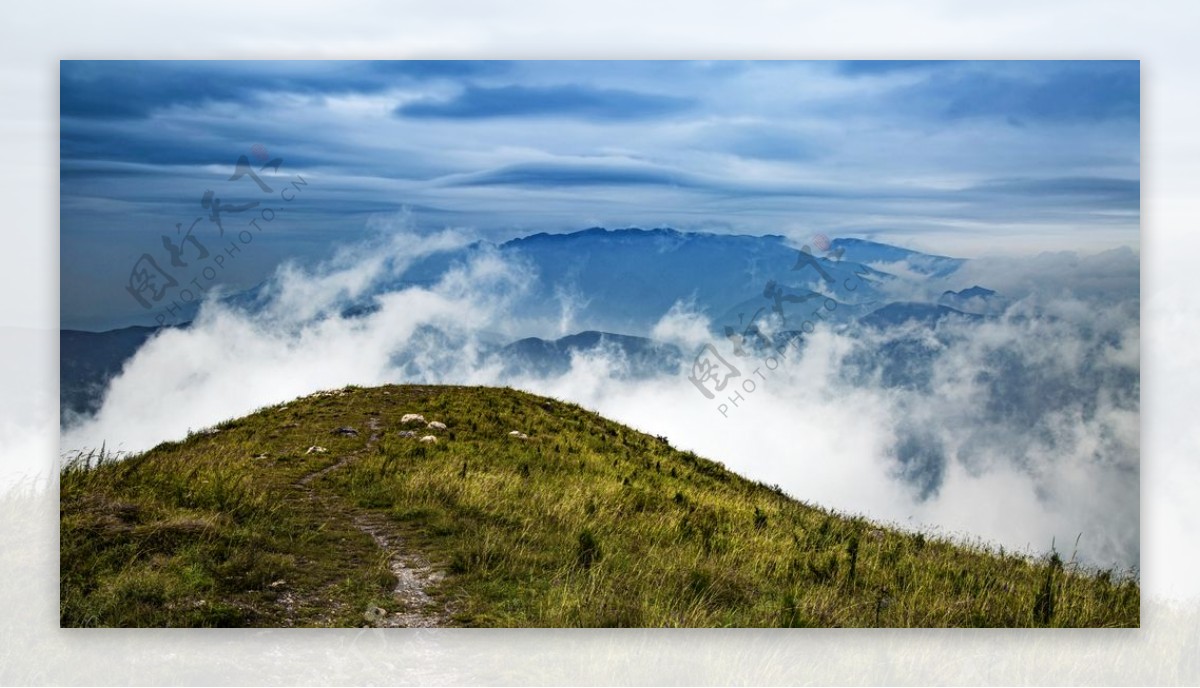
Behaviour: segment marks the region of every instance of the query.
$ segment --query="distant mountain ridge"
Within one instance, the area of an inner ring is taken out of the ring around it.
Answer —
[[[572,355],[607,349],[621,352],[630,376],[677,372],[687,353],[650,338],[656,324],[680,302],[711,319],[714,340],[752,335],[769,320],[776,331],[809,330],[817,320],[845,327],[858,321],[876,327],[891,327],[914,321],[933,327],[955,313],[971,317],[993,314],[1003,301],[995,292],[977,285],[957,292],[946,288],[937,303],[911,303],[895,299],[891,287],[913,277],[935,283],[953,274],[965,261],[862,239],[836,238],[824,253],[798,249],[783,235],[735,235],[656,229],[596,227],[564,234],[539,233],[497,244],[480,242],[423,256],[398,276],[373,285],[364,296],[340,304],[335,315],[346,318],[364,317],[378,310],[378,295],[437,283],[449,270],[489,251],[527,267],[531,280],[529,291],[513,308],[527,321],[559,322],[568,302],[573,315],[568,326],[577,333],[554,341],[528,337],[485,351],[502,359],[507,373],[551,375],[567,371]],[[159,328],[135,327],[100,333],[62,330],[61,417],[95,412],[107,383]],[[222,298],[223,305],[253,314],[270,296],[269,282]],[[884,269],[902,263],[896,275]]]
[[[617,372],[618,377],[642,377],[662,373],[672,374],[678,372],[683,355],[675,345],[660,343],[647,338],[592,331],[586,331],[554,340],[532,337],[519,340],[501,348],[500,355],[505,360],[508,372],[541,375],[561,374],[569,371],[573,356],[616,351],[628,368]]]
[[[977,285],[957,292],[950,290],[945,291],[938,300],[939,305],[946,306],[957,310],[981,315],[996,314],[1003,311],[1007,304],[1007,300],[992,290]]]
[[[119,373],[124,365],[148,339],[159,331],[159,327],[133,326],[104,332],[93,332],[70,330],[60,330],[60,420],[64,421],[69,417],[77,414],[88,415],[98,410],[103,393],[109,381]]]
[[[482,250],[494,250],[504,256],[528,263],[534,278],[531,291],[521,306],[523,317],[557,318],[564,299],[574,299],[579,328],[647,337],[661,317],[678,302],[686,302],[715,319],[735,305],[760,296],[771,281],[789,290],[808,290],[822,282],[838,285],[857,274],[883,281],[891,276],[854,260],[851,251],[839,261],[820,256],[812,256],[822,270],[797,265],[800,252],[781,235],[732,235],[679,231],[667,228],[644,229],[636,228],[612,229],[592,228],[567,234],[537,234],[494,245],[475,244],[467,248],[435,254],[415,262],[398,282],[381,286],[384,292],[407,285],[433,284],[454,262],[465,262]]]
[[[957,317],[966,320],[976,319],[981,316],[968,313],[943,305],[907,302],[896,302],[887,305],[872,312],[861,320],[864,324],[875,327],[881,327],[897,326],[913,322],[929,326],[935,325],[947,318]]]
[[[966,263],[965,259],[953,258],[945,256],[930,254],[878,242],[854,238],[836,238],[831,243],[831,249],[844,251],[846,258],[864,263],[892,263],[903,262],[908,263],[909,268],[932,277],[946,277]]]

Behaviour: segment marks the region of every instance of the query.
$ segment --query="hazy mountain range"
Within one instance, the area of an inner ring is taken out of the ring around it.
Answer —
[[[807,247],[800,251],[780,235],[751,236],[680,232],[672,229],[591,229],[565,234],[537,234],[496,245],[483,242],[426,256],[408,268],[399,279],[379,284],[365,296],[342,305],[341,316],[353,317],[374,311],[374,296],[410,287],[433,284],[454,267],[481,253],[494,251],[527,266],[534,277],[530,290],[520,301],[520,315],[531,320],[561,318],[563,307],[571,308],[570,319],[580,324],[579,332],[554,340],[532,337],[497,343],[483,354],[502,357],[506,371],[527,374],[559,374],[569,367],[572,354],[594,352],[603,347],[619,350],[631,364],[627,373],[636,376],[678,371],[685,354],[676,347],[648,339],[654,324],[679,301],[712,318],[714,337],[743,336],[766,316],[774,316],[783,330],[801,328],[815,310],[823,320],[843,323],[856,320],[878,327],[897,326],[913,320],[931,326],[947,316],[981,317],[999,297],[989,289],[974,287],[958,292],[947,290],[936,303],[889,302],[880,287],[898,278],[882,268],[890,264],[903,265],[906,272],[937,281],[951,275],[966,261],[858,239],[834,239],[823,252]],[[107,383],[160,327],[136,326],[102,332],[60,331],[62,419],[97,410]],[[225,305],[254,311],[269,294],[265,284],[223,298]]]
[[[553,340],[531,337],[491,345],[481,355],[500,357],[507,371],[524,374],[558,374],[569,368],[572,355],[606,348],[618,350],[630,364],[627,374],[636,376],[677,372],[687,353],[649,338],[653,325],[679,301],[711,317],[715,337],[752,335],[765,316],[775,318],[776,332],[800,332],[815,310],[823,321],[842,323],[857,321],[877,327],[893,327],[914,321],[930,327],[946,317],[977,318],[992,312],[999,297],[994,291],[977,286],[957,292],[947,289],[936,303],[889,301],[882,287],[898,278],[885,269],[890,265],[903,266],[905,273],[934,281],[950,276],[966,261],[858,239],[834,239],[823,252],[810,247],[796,248],[780,235],[751,236],[686,233],[670,229],[591,229],[565,234],[537,234],[496,245],[483,242],[426,256],[409,267],[399,279],[376,285],[366,296],[343,304],[340,315],[351,318],[373,311],[376,295],[437,282],[454,266],[485,252],[497,252],[528,267],[535,279],[520,303],[520,315],[531,320],[562,318],[564,306],[571,309],[570,320],[580,324],[579,332]],[[107,383],[159,328],[136,326],[102,332],[60,331],[62,419],[97,410]],[[269,294],[265,284],[223,298],[225,305],[254,311]]]

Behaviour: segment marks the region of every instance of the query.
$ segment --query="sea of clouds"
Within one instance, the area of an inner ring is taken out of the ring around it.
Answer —
[[[146,344],[112,382],[97,414],[66,425],[61,438],[63,452],[99,447],[126,452],[140,451],[247,412],[327,388],[402,382],[504,385],[569,400],[715,460],[811,503],[908,527],[1031,553],[1058,552],[1095,566],[1135,569],[1139,566],[1139,271],[1137,255],[1125,249],[1088,257],[1070,253],[971,261],[955,275],[959,288],[981,283],[1005,295],[1003,314],[976,320],[949,320],[932,329],[914,325],[882,329],[819,325],[798,344],[762,358],[739,357],[703,314],[683,300],[661,316],[651,335],[686,352],[684,372],[633,378],[619,349],[604,349],[573,357],[571,369],[562,375],[532,376],[508,370],[489,344],[531,336],[551,337],[588,328],[572,318],[573,291],[563,287],[561,317],[540,322],[521,317],[521,300],[532,290],[532,267],[511,256],[485,250],[454,266],[434,285],[378,291],[423,255],[467,245],[472,237],[452,231],[426,236],[395,230],[349,247],[319,266],[285,265],[278,270],[252,309],[208,299],[190,328],[165,330]],[[687,379],[693,354],[708,343],[745,373],[711,400]],[[937,298],[920,281],[898,280],[888,287],[896,300]],[[898,384],[890,367],[908,362],[920,368]],[[345,306],[367,300],[375,308],[347,316]],[[923,354],[885,359],[879,352],[898,348]],[[903,275],[904,265],[876,266]]]

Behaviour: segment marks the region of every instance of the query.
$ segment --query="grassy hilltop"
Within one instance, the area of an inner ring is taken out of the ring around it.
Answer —
[[[67,626],[1138,626],[1140,594],[1136,581],[1108,572],[1086,571],[1053,556],[1039,561],[882,526],[829,512],[727,471],[720,465],[567,403],[506,389],[470,387],[391,386],[320,393],[255,413],[122,461],[82,457],[61,472],[61,624]],[[422,414],[426,422],[401,423],[404,414]]]

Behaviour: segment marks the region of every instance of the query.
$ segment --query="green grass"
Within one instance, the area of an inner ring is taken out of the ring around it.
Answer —
[[[370,604],[390,608],[393,583],[386,556],[354,522],[362,513],[381,515],[404,541],[448,574],[431,592],[454,626],[1138,626],[1140,589],[1131,575],[1086,570],[1056,557],[1036,560],[831,513],[739,476],[714,463],[570,404],[507,389],[464,387],[391,386],[310,397],[269,409],[119,462],[76,462],[62,470],[61,622],[65,626],[358,626]],[[435,445],[397,436],[405,412],[447,423]],[[358,429],[357,438],[329,434],[342,425]],[[297,480],[337,464],[302,488]],[[312,444],[329,448],[327,454],[304,454]],[[369,441],[371,421],[380,427],[377,442]],[[514,429],[529,435],[524,441],[507,435]]]

